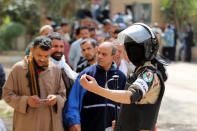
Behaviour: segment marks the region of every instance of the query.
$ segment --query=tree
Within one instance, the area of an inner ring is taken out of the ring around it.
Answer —
[[[62,12],[63,9],[65,4],[70,0],[36,0],[37,4],[39,7],[39,11],[41,12],[40,17],[41,21],[40,21],[41,23],[39,24],[43,25],[44,23],[44,21],[47,15],[50,15],[55,21],[59,23],[59,22],[61,19],[63,13]]]
[[[44,24],[45,19],[47,15],[50,15],[57,24],[60,24],[61,20],[61,18],[65,17],[69,19],[74,17],[77,10],[79,8],[84,4],[86,5],[91,3],[91,0],[0,0],[0,25],[5,26],[3,25],[7,23],[3,23],[4,19],[9,19],[10,23],[17,23],[21,24],[25,27],[26,35],[25,33],[26,44],[33,40],[34,37],[38,35],[40,27]]]
[[[197,1],[195,0],[162,0],[161,3],[160,8],[161,6],[161,11],[162,11],[165,18],[166,19],[172,21],[172,20],[176,23],[179,33],[183,31],[183,29],[184,25],[188,22],[190,18],[197,15],[196,8],[197,10]]]
[[[69,18],[73,18],[75,15],[78,9],[83,8],[90,9],[91,4],[91,0],[71,0],[73,1],[69,0],[65,3],[63,10],[62,11],[64,17]]]
[[[1,18],[3,19],[8,17],[10,18],[10,22],[16,22],[21,24],[25,27],[26,33],[26,41],[27,43],[32,40],[33,36],[39,31],[39,24],[37,23],[40,23],[40,14],[38,11],[37,3],[33,0],[3,0],[3,8],[1,14]],[[5,24],[4,22],[3,24]]]

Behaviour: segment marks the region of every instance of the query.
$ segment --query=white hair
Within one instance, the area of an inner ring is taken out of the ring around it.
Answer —
[[[44,30],[49,29],[53,31],[53,29],[51,25],[45,25],[41,27],[39,33],[41,34]]]

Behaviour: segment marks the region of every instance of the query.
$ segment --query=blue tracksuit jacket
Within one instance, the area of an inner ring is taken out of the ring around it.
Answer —
[[[63,111],[63,119],[64,123],[66,126],[70,126],[74,124],[81,124],[81,127],[82,131],[105,131],[105,127],[106,128],[111,126],[111,122],[115,119],[114,116],[114,111],[115,103],[105,98],[90,92],[83,88],[82,87],[79,82],[80,76],[84,74],[87,74],[94,77],[99,85],[103,88],[107,80],[111,79],[113,75],[118,75],[119,77],[118,84],[118,88],[123,90],[126,82],[126,76],[119,70],[117,68],[115,63],[113,63],[112,66],[108,72],[107,72],[101,67],[98,64],[88,67],[82,71],[76,80],[70,92],[67,103]],[[114,87],[114,83],[113,81],[108,83],[108,87],[109,89],[113,89]]]

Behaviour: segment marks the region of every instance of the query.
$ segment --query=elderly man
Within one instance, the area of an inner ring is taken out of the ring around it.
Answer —
[[[69,127],[70,131],[105,131],[106,128],[110,128],[111,124],[114,119],[114,113],[115,115],[114,108],[115,107],[114,102],[113,102],[104,98],[87,91],[87,90],[83,89],[79,82],[81,75],[86,74],[87,74],[95,78],[100,86],[104,87],[105,83],[110,79],[111,79],[113,75],[118,75],[119,77],[118,85],[119,89],[123,89],[125,85],[126,81],[126,77],[122,72],[117,69],[115,62],[113,62],[116,52],[116,47],[112,44],[108,42],[104,42],[106,43],[101,44],[98,48],[97,64],[94,64],[94,65],[87,68],[81,72],[79,76],[76,80],[71,90],[66,107],[64,110],[63,115],[64,124]],[[108,87],[109,89],[113,89],[114,82],[109,82]]]
[[[49,62],[51,51],[51,40],[44,36],[40,36],[35,39],[33,48],[31,48],[31,52],[29,57],[25,57],[25,59],[15,64],[12,69],[6,82],[3,88],[3,98],[10,106],[14,108],[13,131],[58,131],[63,131],[63,128],[61,120],[61,111],[64,105],[66,98],[66,92],[62,78],[61,71],[58,67],[53,64]]]
[[[52,29],[51,25],[45,25],[41,27],[39,33],[40,36],[46,36],[52,32],[53,32],[53,27]],[[29,55],[30,51],[30,45],[31,47],[34,43],[33,40],[32,42],[28,44],[25,50],[25,55]]]

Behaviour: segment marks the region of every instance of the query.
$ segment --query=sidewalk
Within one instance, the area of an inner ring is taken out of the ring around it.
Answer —
[[[22,50],[21,52],[15,51],[5,51],[7,52],[2,52],[0,55],[0,63],[4,65],[6,67],[14,66],[12,65],[14,64],[18,61],[19,61],[24,58],[24,53]]]
[[[17,62],[23,59],[25,57],[23,56],[16,56],[18,55],[14,56],[4,56],[0,55],[0,62],[3,66],[4,69],[6,73],[6,78],[7,78],[12,66]]]
[[[158,131],[197,131],[197,101],[196,103],[197,97],[197,76],[196,78],[197,72],[197,64],[195,63],[188,63],[176,62],[178,63],[173,63],[167,68],[168,70],[168,79],[166,83],[166,87],[163,101],[162,102],[161,109],[159,113],[158,124],[157,122],[158,127]]]

